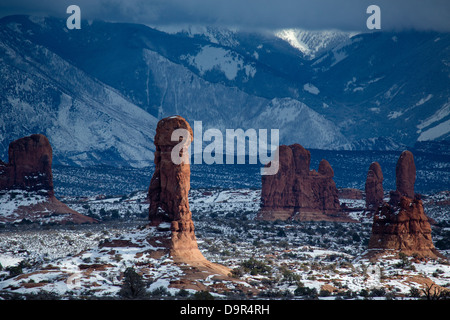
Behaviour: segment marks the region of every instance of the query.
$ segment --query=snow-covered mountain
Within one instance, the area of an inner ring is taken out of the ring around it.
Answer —
[[[352,32],[345,32],[336,30],[316,31],[311,31],[300,29],[283,29],[275,32],[276,36],[286,41],[294,47],[301,51],[308,59],[313,59],[319,56],[323,53],[337,46],[342,46],[342,44],[348,44],[351,37],[358,33]]]
[[[56,163],[84,165],[100,164],[143,166],[153,162],[153,138],[157,119],[179,113],[190,122],[203,121],[203,129],[280,129],[280,143],[286,144],[297,142],[308,148],[337,149],[394,149],[412,145],[417,141],[449,138],[450,38],[448,34],[408,32],[358,34],[295,30],[259,33],[208,27],[167,27],[156,29],[144,25],[83,21],[81,30],[67,30],[64,19],[11,16],[0,19],[0,111],[0,135],[1,155],[5,158],[9,141],[37,132],[48,135],[54,150]]]
[[[1,94],[0,142],[2,146],[3,155],[7,151],[9,143],[16,138],[36,132],[45,134],[50,138],[56,161],[60,163],[82,165],[94,165],[99,164],[145,166],[152,163],[154,147],[151,142],[154,136],[157,119],[123,97],[117,90],[101,83],[46,48],[31,42],[21,36],[22,32],[18,24],[9,24],[7,28],[17,28],[13,34],[6,28],[1,30],[0,50],[2,58],[0,62]]]

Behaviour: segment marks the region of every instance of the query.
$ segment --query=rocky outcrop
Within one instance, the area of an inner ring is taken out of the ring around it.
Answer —
[[[354,221],[341,211],[337,187],[333,180],[334,172],[328,161],[322,160],[319,165],[318,171],[310,170],[310,152],[298,144],[287,146],[282,144],[279,148],[279,169],[276,175],[262,175],[262,193],[261,195],[262,205],[257,217],[259,220],[285,220],[289,219],[306,220],[347,221]]]
[[[424,212],[422,201],[418,199],[413,199],[402,196],[398,206],[393,206],[387,203],[380,207],[374,216],[372,228],[372,233],[369,242],[369,250],[376,251],[387,251],[397,250],[409,255],[416,255],[420,257],[436,257],[441,256],[434,246],[432,241],[431,232],[431,226],[428,218]]]
[[[383,188],[383,174],[380,166],[378,162],[373,162],[370,166],[367,175],[365,186],[366,208],[371,211],[377,209],[383,202],[384,191]]]
[[[16,140],[10,143],[8,151],[9,162],[0,164],[0,190],[17,189],[31,191],[38,191],[46,193],[50,196],[54,196],[53,185],[53,179],[51,167],[52,165],[52,149],[48,140],[44,135],[38,134],[33,135]]]
[[[339,192],[339,198],[342,199],[360,200],[364,199],[364,197],[362,191],[358,189],[352,188],[343,188],[338,190]]]
[[[3,203],[8,203],[9,211],[1,210],[0,222],[19,222],[24,220],[41,223],[58,223],[63,224],[68,222],[77,223],[92,223],[97,221],[95,219],[85,216],[71,209],[54,197],[52,166],[52,148],[47,138],[41,134],[33,134],[33,135],[16,140],[10,143],[8,151],[9,158],[8,163],[0,162],[0,191],[2,191]],[[9,192],[15,197],[18,191],[25,192],[27,197],[33,196],[34,201],[14,199],[14,201],[8,201]]]
[[[388,252],[395,250],[400,251],[408,255],[416,255],[420,257],[429,257],[433,258],[442,256],[435,248],[432,241],[430,220],[425,214],[422,201],[418,197],[414,195],[415,169],[414,159],[412,153],[408,151],[404,151],[399,158],[396,168],[396,182],[397,190],[390,193],[391,197],[389,203],[385,203],[379,207],[374,216],[371,236],[369,242],[369,253],[374,254]]]
[[[182,262],[226,275],[230,272],[228,268],[209,262],[202,254],[198,248],[194,230],[195,230],[189,205],[188,197],[190,186],[190,165],[188,159],[180,163],[173,162],[172,151],[181,142],[185,143],[185,149],[181,148],[174,153],[182,158],[188,155],[187,148],[193,138],[193,132],[188,122],[180,116],[172,116],[159,121],[156,130],[156,135],[154,141],[156,147],[155,156],[155,170],[151,180],[148,192],[149,206],[149,227],[155,227],[159,232],[148,241],[155,244],[162,243],[167,249],[169,254],[175,262]],[[183,129],[187,136],[172,142],[172,133],[178,129]]]

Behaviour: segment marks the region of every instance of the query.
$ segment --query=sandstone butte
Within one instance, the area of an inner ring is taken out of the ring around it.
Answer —
[[[157,246],[162,243],[173,260],[178,263],[184,263],[206,271],[226,276],[230,273],[230,269],[224,266],[210,262],[204,257],[198,248],[192,216],[189,206],[188,194],[190,189],[190,162],[183,162],[176,165],[172,160],[171,155],[173,148],[182,140],[171,141],[172,132],[177,129],[184,129],[188,131],[193,141],[193,132],[188,122],[180,116],[173,116],[159,120],[154,141],[156,149],[154,158],[155,170],[151,180],[148,192],[149,206],[149,228],[157,228],[160,232],[155,234],[149,241]],[[180,149],[180,156],[187,156],[187,150]]]
[[[0,191],[7,192],[13,190],[20,190],[41,195],[47,201],[17,207],[10,215],[0,217],[0,221],[7,222],[11,222],[26,219],[32,221],[38,220],[45,217],[55,216],[60,216],[61,219],[54,219],[60,223],[72,222],[75,223],[92,223],[97,221],[95,219],[85,216],[71,209],[66,205],[58,200],[54,194],[52,168],[52,148],[48,139],[43,134],[34,134],[30,136],[21,138],[10,143],[8,151],[8,163],[0,162]]]
[[[258,213],[257,219],[262,220],[286,220],[290,219],[304,221],[323,221],[356,222],[341,210],[338,191],[333,179],[334,172],[330,164],[324,159],[320,162],[318,171],[310,170],[310,152],[297,143],[289,146],[281,145],[278,150],[279,171],[274,175],[263,175],[262,179],[261,208]]]
[[[420,258],[432,258],[443,257],[434,246],[432,241],[430,220],[425,213],[422,202],[419,195],[414,194],[414,186],[416,175],[416,170],[413,155],[410,151],[404,151],[400,156],[396,166],[396,190],[390,192],[390,199],[388,203],[383,203],[377,210],[374,215],[371,235],[368,247],[368,256],[375,256],[396,251],[400,251],[407,255],[413,255]]]
[[[368,171],[366,180],[365,185],[365,194],[366,208],[370,211],[375,211],[383,202],[384,193],[383,186],[383,180],[384,180],[382,171],[380,166],[378,162],[373,162],[370,166]]]

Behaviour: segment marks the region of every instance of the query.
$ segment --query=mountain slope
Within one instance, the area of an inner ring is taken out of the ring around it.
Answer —
[[[446,123],[450,118],[448,104],[450,93],[450,34],[440,34],[432,32],[405,32],[401,33],[383,33],[361,34],[353,37],[351,43],[340,47],[336,47],[315,60],[311,65],[317,70],[313,83],[319,88],[321,97],[332,97],[332,101],[325,101],[329,107],[323,109],[321,113],[334,122],[339,123],[343,134],[350,140],[366,139],[376,137],[391,138],[406,145],[413,145],[416,141],[448,138],[450,131]],[[427,130],[434,130],[426,134]]]
[[[58,154],[54,156],[62,163],[89,164],[105,162],[138,166],[148,164],[152,157],[154,129],[157,119],[179,113],[190,122],[203,121],[203,129],[280,129],[280,143],[287,144],[297,142],[308,148],[337,149],[402,149],[417,142],[449,138],[450,35],[430,32],[373,33],[357,34],[286,30],[284,34],[259,33],[208,27],[155,29],[144,25],[82,21],[82,30],[66,30],[64,19],[11,16],[0,19],[1,80],[0,91],[2,116],[0,120],[0,141],[4,155],[10,140],[39,131],[48,135]],[[289,44],[294,40],[303,45],[300,50]]]
[[[5,53],[2,63],[4,81],[1,88],[2,100],[2,145],[6,153],[8,141],[31,131],[38,131],[48,135],[56,152],[55,163],[86,165],[105,163],[114,165],[127,163],[134,166],[148,165],[152,161],[153,139],[157,119],[175,114],[181,114],[191,122],[202,121],[205,129],[213,127],[221,130],[243,128],[281,129],[280,136],[318,148],[348,143],[333,124],[303,104],[298,117],[292,116],[285,127],[275,126],[261,116],[274,107],[272,99],[254,95],[234,86],[229,86],[226,80],[235,82],[252,80],[257,73],[268,78],[268,72],[256,68],[256,63],[247,61],[245,57],[234,51],[208,43],[195,44],[191,51],[186,51],[186,46],[172,50],[165,58],[160,52],[179,38],[167,39],[168,35],[142,26],[112,25],[117,32],[116,38],[112,43],[102,44],[106,36],[99,32],[105,28],[105,23],[99,23],[99,30],[91,30],[82,35],[65,32],[56,18],[40,19],[19,16],[1,20],[5,26],[1,36],[2,47]],[[290,98],[285,98],[276,103],[284,110],[300,103]],[[135,38],[126,40],[124,28],[141,32]],[[325,133],[305,139],[312,126]],[[278,123],[287,116],[283,113],[273,113],[271,119],[279,119]],[[60,37],[67,38],[72,45],[61,44]],[[212,64],[207,60],[212,54],[208,50],[213,52],[214,60]],[[117,51],[107,55],[112,47],[116,46]],[[298,125],[306,121],[305,126]]]
[[[299,29],[284,29],[274,32],[276,36],[286,41],[295,48],[299,50],[309,59],[313,59],[319,56],[325,52],[343,43],[348,43],[350,38],[357,33],[343,32],[335,30],[323,31],[311,31]]]
[[[7,29],[2,29],[0,47],[2,58],[0,62],[1,78],[1,108],[0,130],[3,155],[7,152],[9,142],[30,133],[42,133],[48,136],[53,147],[56,163],[92,165],[98,164],[144,166],[152,163],[154,147],[152,141],[157,120],[153,117],[121,96],[117,91],[100,83],[47,49],[23,39],[17,32],[11,35]]]

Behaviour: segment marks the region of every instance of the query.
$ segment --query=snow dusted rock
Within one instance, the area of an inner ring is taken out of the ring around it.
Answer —
[[[10,143],[8,152],[9,158],[9,163],[0,163],[0,190],[12,189],[16,188],[31,191],[39,191],[44,190],[50,196],[54,195],[53,186],[53,180],[51,168],[52,162],[52,149],[48,140],[44,135],[39,134],[35,134],[28,137],[21,138]]]
[[[432,241],[430,224],[429,219],[424,212],[422,200],[409,198],[402,195],[397,209],[386,202],[376,213],[373,221],[372,232],[369,243],[369,251],[376,252],[390,250],[398,250],[408,255],[416,254],[420,257],[427,257],[434,258],[443,256],[435,249]]]
[[[172,141],[172,133],[178,129],[185,129],[190,135],[190,141],[184,146],[188,147],[193,138],[193,132],[188,122],[180,116],[171,116],[158,121],[154,142],[156,147],[155,156],[155,171],[150,183],[148,197],[150,201],[149,214],[150,225],[165,233],[155,237],[155,241],[164,243],[174,261],[192,264],[198,267],[205,267],[209,270],[225,275],[231,273],[228,268],[209,262],[199,251],[194,231],[194,224],[192,220],[192,214],[189,208],[189,201],[188,197],[190,186],[190,164],[185,162],[178,164],[174,163],[172,157],[172,150],[180,141]],[[180,156],[187,155],[187,150],[180,149]]]
[[[257,218],[263,220],[285,220],[289,219],[306,220],[347,221],[354,221],[342,213],[339,198],[338,191],[333,180],[334,172],[327,160],[321,160],[318,172],[309,169],[310,163],[310,152],[298,144],[288,146],[284,145],[279,147],[279,170],[277,174],[262,176],[262,206]]]
[[[8,152],[9,156],[9,163],[0,162],[0,191],[3,191],[1,199],[2,207],[0,211],[0,221],[5,222],[19,222],[23,219],[38,222],[51,222],[64,223],[70,221],[74,223],[91,223],[96,221],[71,209],[54,197],[52,167],[52,148],[47,137],[41,134],[33,134],[33,135],[16,140],[10,143]],[[19,200],[16,196],[21,193],[26,193],[27,199],[23,198]],[[31,194],[34,196],[34,200],[29,200]]]
[[[398,250],[408,255],[416,254],[420,257],[429,257],[434,258],[443,256],[435,249],[432,241],[430,220],[425,213],[422,202],[414,193],[414,187],[416,172],[413,155],[410,151],[404,151],[400,156],[396,166],[396,181],[397,191],[390,191],[390,197],[389,203],[385,203],[378,208],[374,216],[372,228],[372,233],[369,242],[369,253],[383,252],[387,250]]]
[[[376,210],[383,202],[383,194],[384,196],[383,187],[383,174],[380,166],[378,162],[373,162],[370,166],[368,171],[365,185],[366,201],[366,208],[369,210]]]

